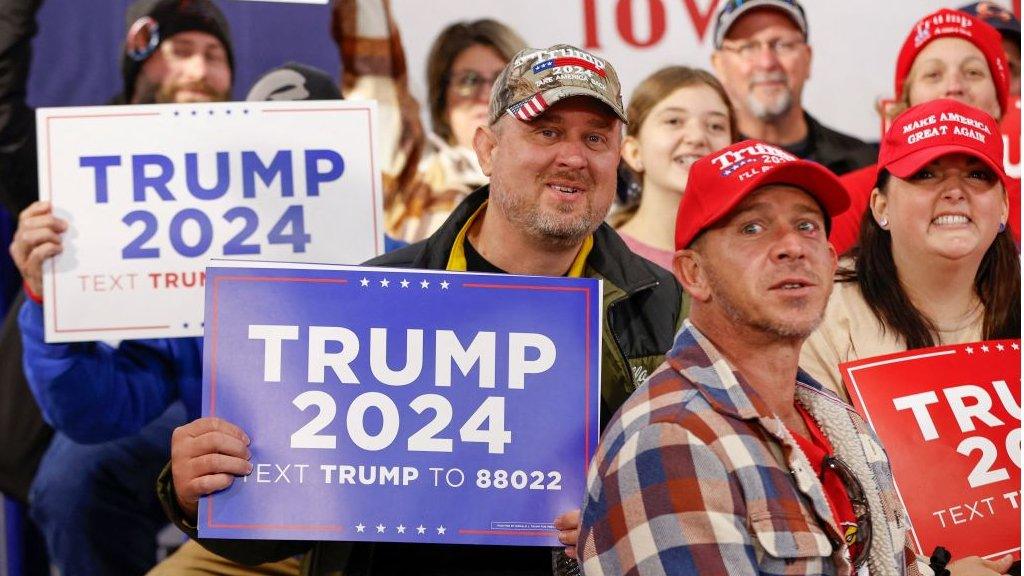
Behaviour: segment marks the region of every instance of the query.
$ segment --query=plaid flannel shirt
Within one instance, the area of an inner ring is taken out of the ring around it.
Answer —
[[[588,488],[583,510],[579,549],[585,575],[693,574],[850,574],[849,549],[841,538],[818,477],[784,425],[702,334],[687,321],[661,368],[631,396],[606,429],[588,475]],[[920,574],[907,531],[908,523],[894,488],[887,457],[878,440],[853,409],[801,372],[795,394],[833,445],[836,455],[844,460],[865,487],[872,523],[872,542],[866,567],[872,575]]]

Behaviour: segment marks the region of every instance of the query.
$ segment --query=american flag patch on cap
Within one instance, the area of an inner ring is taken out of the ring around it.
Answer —
[[[547,109],[549,105],[544,99],[542,93],[538,92],[533,96],[523,100],[513,105],[507,109],[508,113],[525,122],[528,122],[540,115]]]

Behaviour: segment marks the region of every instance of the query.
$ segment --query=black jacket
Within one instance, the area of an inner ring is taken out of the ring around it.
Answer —
[[[801,158],[817,162],[821,164],[838,176],[877,162],[878,145],[870,144],[851,136],[835,131],[822,124],[805,111],[804,118],[808,128],[807,140],[794,145],[782,147],[787,151]]]
[[[604,280],[604,322],[602,340],[602,426],[643,379],[661,363],[684,316],[683,290],[673,276],[654,264],[634,254],[608,225],[602,224],[594,234],[594,246],[587,260],[585,276]],[[370,544],[338,542],[284,542],[199,539],[199,543],[213,552],[242,563],[257,564],[309,552],[303,564],[303,574],[319,576],[330,574],[363,575],[421,574],[456,575],[548,575],[553,573],[551,548],[489,546],[425,545],[390,543]],[[370,266],[444,270],[456,237],[473,213],[488,198],[489,188],[485,186],[466,198],[436,233],[426,240],[366,262]],[[196,528],[185,523],[177,507],[169,470],[165,469],[158,483],[158,491],[170,518],[192,537],[197,538]]]
[[[0,209],[6,209],[16,221],[19,212],[38,198],[35,116],[26,101],[31,40],[36,31],[35,17],[42,0],[3,0],[0,4]],[[44,422],[26,381],[22,368],[22,346],[16,315],[24,297],[19,295],[11,304],[0,328],[0,491],[24,502],[38,466],[54,431]],[[8,258],[5,245],[1,258]]]

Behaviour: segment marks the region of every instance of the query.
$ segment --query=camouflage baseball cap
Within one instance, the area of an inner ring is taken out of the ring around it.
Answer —
[[[517,53],[497,78],[491,95],[489,120],[491,124],[497,122],[503,114],[507,113],[522,121],[529,122],[560,100],[576,96],[592,97],[607,105],[623,122],[627,122],[622,102],[620,82],[614,69],[610,63],[583,50],[567,44],[558,44],[545,49],[527,48]]]

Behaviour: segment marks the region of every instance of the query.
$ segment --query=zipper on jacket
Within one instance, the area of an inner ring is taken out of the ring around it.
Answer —
[[[641,286],[631,292],[626,294],[621,298],[608,304],[605,316],[612,338],[619,356],[624,363],[627,376],[633,385],[634,390],[638,385],[634,374],[629,365],[629,360],[626,356],[623,348],[617,333],[611,326],[611,318],[613,309],[639,292],[653,288],[659,285],[658,280]]]

